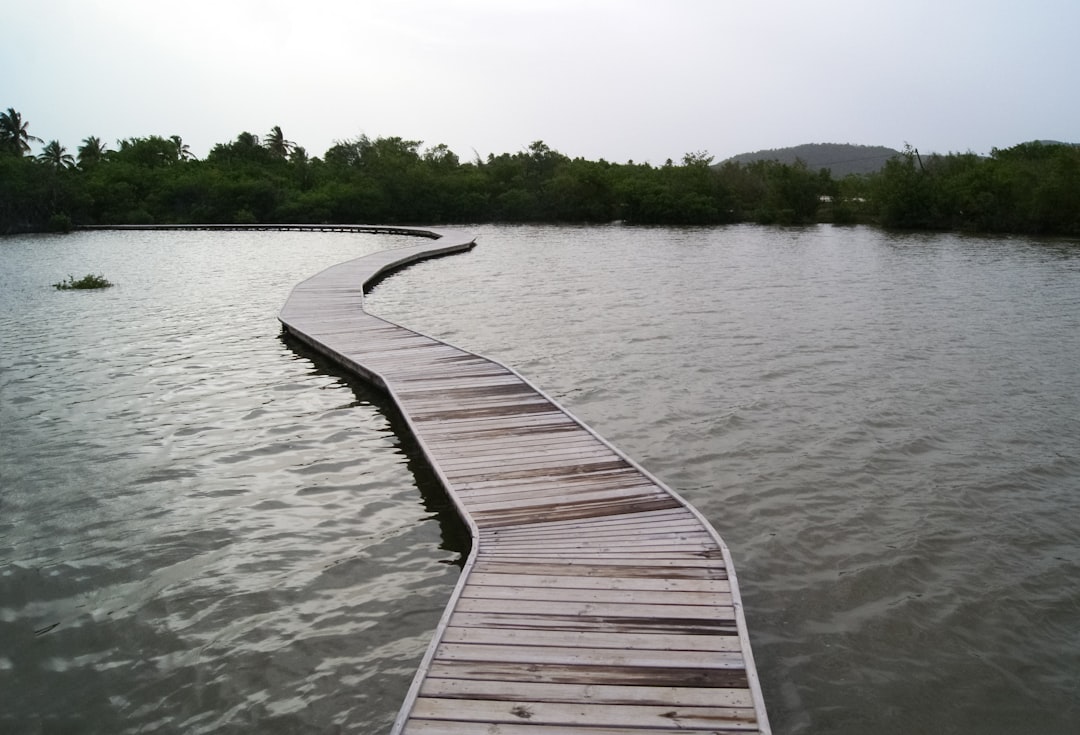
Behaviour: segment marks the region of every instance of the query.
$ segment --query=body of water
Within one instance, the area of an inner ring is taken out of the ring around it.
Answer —
[[[777,733],[1073,733],[1080,727],[1080,244],[944,235],[892,235],[868,228],[615,228],[480,228],[480,246],[470,255],[422,264],[388,279],[367,302],[372,310],[514,366],[702,510],[732,548],[767,704]]]
[[[485,227],[474,252],[420,264],[386,279],[369,297],[370,310],[514,366],[700,508],[732,547],[770,716],[776,733],[1073,733],[1080,721],[1080,251],[1076,243],[946,235],[892,235],[868,228]],[[324,266],[400,242],[388,237],[303,233],[100,233],[0,239],[0,692],[0,730],[19,732],[384,732],[392,720],[457,575],[464,543],[426,469],[384,401],[281,341],[275,316],[293,284]],[[56,292],[47,284],[93,271],[119,284],[103,292]]]
[[[389,728],[458,575],[462,541],[445,543],[437,517],[445,501],[432,496],[412,445],[397,436],[383,397],[347,382],[283,343],[276,315],[295,283],[328,265],[402,242],[391,237],[295,233],[116,232],[0,239],[0,611],[0,733],[216,733],[385,732]],[[49,283],[98,271],[117,285],[97,292],[57,292]]]

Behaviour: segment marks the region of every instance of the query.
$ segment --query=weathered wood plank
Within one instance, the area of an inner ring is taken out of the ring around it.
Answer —
[[[675,706],[671,705],[657,706],[626,705],[614,706],[603,704],[526,701],[517,703],[486,700],[443,699],[428,697],[419,697],[414,708],[414,717],[419,719],[521,724],[525,722],[538,725],[549,724],[582,727],[640,727],[669,728],[673,730],[719,728],[735,730],[757,731],[754,709],[715,707]]]
[[[645,632],[621,632],[599,633],[595,631],[536,630],[531,628],[522,630],[509,630],[499,627],[450,626],[444,631],[443,642],[449,643],[504,645],[535,647],[569,646],[577,650],[595,649],[646,650],[672,652],[685,651],[738,653],[741,649],[741,643],[736,636],[678,635],[657,633],[652,630]]]
[[[560,684],[536,682],[527,683],[495,680],[444,679],[429,677],[420,689],[421,696],[441,698],[465,698],[507,701],[519,701],[534,697],[540,701],[573,703],[580,701],[603,704],[702,706],[744,708],[752,708],[752,699],[748,690],[739,688],[727,689],[710,688]]]
[[[443,641],[436,649],[434,660],[450,662],[455,661],[541,664],[556,664],[569,666],[646,667],[664,667],[687,666],[704,669],[712,668],[741,669],[743,664],[741,653],[706,651],[623,649],[545,646],[493,645],[475,643],[454,643]]]
[[[507,630],[560,631],[573,631],[603,634],[607,633],[711,636],[715,635],[738,636],[738,630],[734,619],[708,620],[689,618],[649,618],[618,616],[581,616],[574,614],[557,615],[534,612],[518,613],[496,612],[469,612],[455,611],[450,616],[447,627],[480,627]]]
[[[702,592],[725,593],[730,592],[730,584],[725,580],[689,580],[662,578],[577,576],[568,576],[564,573],[547,575],[512,573],[500,573],[484,572],[474,568],[470,578],[470,586],[489,586],[504,587],[509,586],[559,588],[607,589],[612,590],[646,590],[664,592]]]
[[[492,551],[508,550],[542,552],[554,547],[569,549],[594,549],[607,545],[624,546],[633,544],[633,533],[621,532],[604,532],[591,537],[568,533],[539,538],[506,538],[486,539],[485,548]],[[659,528],[652,532],[641,535],[641,546],[634,547],[662,545],[663,542],[694,543],[704,544],[709,548],[715,548],[714,540],[691,529],[675,528]]]
[[[654,735],[671,735],[676,732],[680,735],[723,735],[727,733],[747,733],[743,728],[724,728],[712,727],[706,730],[679,728],[668,728],[660,729],[635,727],[627,728],[589,727],[587,731],[576,725],[532,724],[522,725],[510,723],[491,724],[485,727],[478,727],[476,722],[416,719],[409,722],[403,731],[404,735]]]
[[[734,608],[716,605],[619,604],[615,603],[567,602],[503,599],[459,598],[455,609],[464,612],[533,613],[556,615],[575,615],[585,617],[595,616],[625,618],[639,618],[729,620],[735,619]]]
[[[617,467],[590,467],[588,471],[574,472],[564,472],[538,478],[534,477],[488,478],[470,476],[454,483],[456,491],[500,491],[505,492],[539,490],[552,487],[562,488],[568,493],[579,487],[647,487],[656,488],[655,484],[640,476],[630,467],[615,466]],[[550,519],[545,523],[554,523],[558,519]]]
[[[666,510],[632,514],[624,516],[612,516],[601,520],[579,521],[554,521],[516,529],[498,530],[485,534],[485,539],[506,538],[522,538],[546,536],[568,532],[579,533],[586,529],[593,532],[651,527],[657,525],[675,522],[693,524],[700,528],[700,523],[694,518],[688,515],[682,507]]]
[[[729,593],[685,591],[629,590],[593,589],[579,588],[519,587],[486,585],[469,585],[462,593],[462,599],[472,598],[481,599],[506,599],[540,601],[637,604],[682,605],[716,605],[731,606],[733,602]]]
[[[463,469],[473,467],[488,467],[493,463],[526,464],[532,465],[541,462],[572,462],[576,459],[606,458],[610,460],[617,458],[610,450],[598,443],[586,443],[571,440],[560,443],[552,442],[545,445],[530,445],[522,444],[512,448],[508,445],[496,446],[467,445],[463,447],[455,447],[453,452],[440,453],[440,466]]]
[[[637,511],[645,511],[678,506],[678,502],[673,499],[661,497],[647,500],[629,499],[620,503],[609,501],[601,501],[589,503],[570,503],[562,504],[554,503],[550,505],[515,511],[500,511],[478,512],[473,516],[477,523],[493,528],[530,524],[547,520],[592,518]]]
[[[579,489],[572,493],[536,493],[504,494],[493,498],[468,495],[473,502],[469,505],[478,515],[487,512],[496,512],[547,508],[553,505],[564,507],[572,504],[622,502],[628,499],[650,500],[665,497],[661,492],[648,486],[627,488],[619,487],[608,489]]]
[[[726,569],[712,560],[687,559],[681,560],[639,560],[582,558],[561,560],[554,564],[529,559],[521,560],[490,558],[486,555],[477,559],[473,569],[477,571],[487,571],[495,573],[562,574],[576,574],[587,577],[631,577],[669,579],[728,579]]]
[[[672,667],[647,666],[641,667],[626,666],[615,668],[608,666],[583,665],[569,666],[562,664],[449,661],[433,660],[428,670],[429,677],[469,680],[484,680],[499,679],[511,682],[559,683],[565,684],[634,686],[638,685],[726,689],[748,687],[748,681],[745,670],[734,668],[708,668],[700,669],[679,665]]]
[[[694,544],[690,542],[674,542],[663,545],[635,547],[632,543],[598,545],[594,547],[507,549],[483,549],[485,560],[523,559],[535,562],[578,558],[586,554],[591,558],[606,559],[621,559],[627,561],[640,561],[644,559],[709,559],[720,555],[721,551],[714,546],[703,544]]]

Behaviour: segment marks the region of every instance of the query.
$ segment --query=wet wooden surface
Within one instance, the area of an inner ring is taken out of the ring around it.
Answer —
[[[327,269],[297,286],[280,314],[285,330],[390,393],[473,534],[473,550],[393,729],[396,734],[499,733],[513,735],[770,732],[729,555],[718,535],[690,505],[509,368],[365,313],[362,290],[382,273],[417,260],[472,248],[470,238],[451,233],[435,241],[381,252]],[[401,233],[438,237],[440,233],[393,228]]]

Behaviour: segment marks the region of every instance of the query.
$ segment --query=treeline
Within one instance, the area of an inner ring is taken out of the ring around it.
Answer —
[[[220,223],[333,223],[624,222],[640,224],[717,224],[749,221],[774,224],[877,222],[891,227],[960,228],[1024,232],[1080,233],[1080,150],[1067,146],[1021,145],[985,159],[965,154],[922,160],[910,149],[875,175],[834,179],[828,171],[811,171],[805,164],[762,161],[714,166],[708,153],[692,153],[660,166],[569,158],[537,140],[522,151],[463,161],[443,144],[425,148],[420,141],[362,136],[335,144],[320,157],[311,157],[276,127],[261,138],[245,132],[231,142],[215,145],[205,159],[197,161],[179,136],[126,139],[111,150],[96,137],[85,138],[74,156],[56,141],[45,143],[39,156],[29,155],[31,137],[23,118],[10,108],[0,115],[0,232],[61,230],[80,225]]]
[[[989,159],[969,153],[925,158],[909,147],[899,156],[887,162],[883,170],[868,180],[868,191],[873,198],[875,216],[882,225],[894,228],[923,229],[955,229],[991,232],[1080,235],[1080,146],[1031,142],[1003,150],[995,149]]]

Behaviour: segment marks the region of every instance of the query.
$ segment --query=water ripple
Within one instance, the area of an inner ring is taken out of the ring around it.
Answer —
[[[379,397],[338,377],[282,342],[275,316],[293,284],[323,267],[397,242],[370,236],[283,236],[252,233],[97,233],[2,240],[5,290],[0,328],[7,351],[0,358],[0,445],[4,446],[0,508],[0,690],[6,692],[0,727],[4,732],[215,732],[381,731],[391,722],[454,583],[462,545],[438,500],[431,502],[415,448],[401,440]],[[118,286],[101,293],[58,293],[47,287],[62,272],[105,271]]]
[[[756,657],[774,729],[791,733],[1021,732],[1072,733],[1080,719],[1080,550],[1074,529],[1080,526],[1080,371],[1080,342],[1072,338],[1080,321],[1080,248],[1070,242],[943,235],[892,235],[865,228],[490,227],[479,230],[481,247],[466,256],[416,266],[389,279],[367,302],[377,312],[513,365],[693,502],[719,530],[734,552]]]

